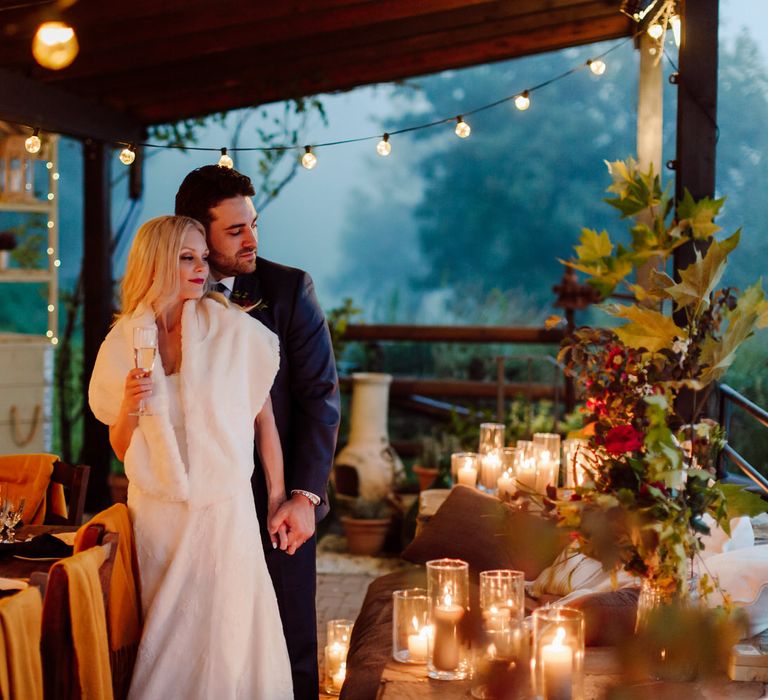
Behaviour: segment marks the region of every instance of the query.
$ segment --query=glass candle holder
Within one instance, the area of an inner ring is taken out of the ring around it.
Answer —
[[[503,499],[514,494],[517,489],[515,479],[515,475],[521,449],[517,447],[506,447],[502,449],[502,470],[501,474],[497,480],[497,490],[499,498]]]
[[[466,678],[472,669],[468,646],[460,632],[460,624],[469,607],[469,571],[467,562],[456,559],[440,559],[426,562],[430,619],[432,627],[432,639],[427,667],[428,677],[440,680],[453,680]]]
[[[588,444],[587,440],[572,438],[563,441],[564,484],[565,488],[573,489],[582,484],[587,476],[590,462],[587,454]]]
[[[533,440],[537,469],[536,485],[535,490],[542,494],[546,493],[547,486],[557,487],[559,482],[560,460],[560,434],[548,433],[534,433]]]
[[[489,493],[496,493],[498,486],[498,481],[503,471],[503,456],[502,449],[494,449],[480,455],[480,460],[481,468],[480,472],[479,483],[483,490]]]
[[[521,621],[524,617],[524,572],[504,569],[480,571],[480,605],[484,623],[484,627],[487,631],[507,629],[513,621]]]
[[[413,588],[393,591],[393,657],[397,662],[417,664],[426,664],[428,658],[431,636],[431,627],[429,623],[429,611],[427,589]]]
[[[537,471],[536,456],[533,441],[517,440],[517,446],[518,451],[517,458],[517,463],[515,469],[515,476],[517,488],[524,493],[536,493],[536,477]]]
[[[342,619],[328,620],[327,627],[327,638],[325,650],[325,661],[324,688],[327,694],[339,695],[346,673],[346,661],[353,621]]]
[[[536,697],[545,700],[584,700],[584,617],[582,612],[565,607],[560,608],[539,608],[533,612],[533,652],[531,664]]]
[[[462,484],[474,488],[477,483],[477,479],[480,472],[480,454],[472,452],[460,452],[451,454],[451,463],[452,477],[454,484]]]
[[[500,451],[505,445],[505,425],[501,423],[480,423],[479,446],[478,452],[481,454],[486,454],[492,451]]]

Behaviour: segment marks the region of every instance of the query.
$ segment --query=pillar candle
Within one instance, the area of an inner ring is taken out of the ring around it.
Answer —
[[[408,635],[408,645],[409,659],[414,662],[425,663],[428,657],[431,628],[427,625],[418,630],[415,634]]]
[[[501,497],[508,493],[511,494],[514,492],[514,479],[509,471],[504,471],[497,480],[498,494]]]
[[[458,667],[460,659],[460,647],[457,626],[464,614],[464,608],[459,605],[453,604],[451,596],[447,593],[441,604],[434,608],[434,633],[432,661],[435,668],[442,671],[453,671]]]
[[[477,476],[477,469],[468,463],[461,467],[458,472],[458,477],[459,483],[467,486],[474,487],[476,486]]]
[[[562,627],[558,627],[554,640],[549,644],[543,646],[541,652],[541,659],[544,683],[544,700],[572,700],[572,677],[573,649],[568,645],[563,643],[565,636],[565,631]]]

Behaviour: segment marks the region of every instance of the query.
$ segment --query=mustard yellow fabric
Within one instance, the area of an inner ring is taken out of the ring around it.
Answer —
[[[62,567],[68,579],[70,612],[73,644],[77,661],[82,700],[113,700],[112,681],[109,660],[106,620],[102,590],[99,578],[99,569],[106,559],[106,550],[102,547],[93,547],[89,549],[59,561],[53,567]]]
[[[0,600],[0,694],[4,700],[8,699],[43,700],[43,683],[40,650],[42,603],[38,589],[33,587],[24,590],[12,596]]]
[[[14,498],[24,498],[26,502],[22,519],[26,524],[43,525],[46,512],[46,494],[49,484],[54,462],[59,458],[54,454],[23,454],[21,455],[0,455],[0,483],[7,487]],[[60,484],[52,484],[52,503],[54,512],[66,518],[67,508],[63,489]]]
[[[132,527],[128,510],[125,504],[119,503],[97,514],[77,531],[74,546],[75,554],[83,549],[82,543],[84,534],[90,525],[103,525],[106,531],[119,533],[118,546],[113,568],[109,596],[108,624],[110,649],[114,651],[139,641],[141,633],[141,608],[138,584],[138,571]]]

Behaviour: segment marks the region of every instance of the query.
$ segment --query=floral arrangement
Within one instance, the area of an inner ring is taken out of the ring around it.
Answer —
[[[687,193],[677,209],[678,219],[672,219],[673,202],[661,188],[660,179],[650,170],[644,174],[632,159],[607,164],[613,179],[606,202],[620,211],[622,218],[633,218],[630,243],[614,245],[606,231],[583,230],[574,260],[560,261],[588,276],[588,281],[605,299],[621,287],[633,304],[605,304],[604,309],[624,323],[612,329],[581,328],[563,342],[559,359],[585,392],[586,475],[570,500],[556,503],[559,523],[571,529],[580,551],[602,562],[607,571],[625,570],[653,582],[658,589],[669,594],[687,593],[688,561],[702,548],[701,535],[709,532],[703,516],[708,512],[725,531],[732,516],[765,511],[763,500],[736,487],[714,482],[714,461],[725,440],[719,425],[701,417],[714,381],[725,373],[739,344],[760,327],[768,326],[768,305],[759,281],[740,294],[733,288],[717,289],[730,253],[738,244],[739,232],[719,241],[714,219],[725,200],[695,200]],[[690,240],[698,247],[694,263],[679,272],[679,282],[667,275],[665,267],[675,249]],[[703,578],[699,585],[704,591],[712,584]]]

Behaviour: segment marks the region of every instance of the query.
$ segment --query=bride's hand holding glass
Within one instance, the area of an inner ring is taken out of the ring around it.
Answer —
[[[129,415],[151,415],[151,411],[147,410],[144,402],[151,394],[151,375],[157,351],[158,335],[156,326],[134,327],[133,336],[134,359],[136,369],[130,373],[126,382],[126,397],[130,396],[128,390],[130,381],[133,395],[140,394],[137,406],[131,407]],[[135,384],[130,380],[135,379]]]

